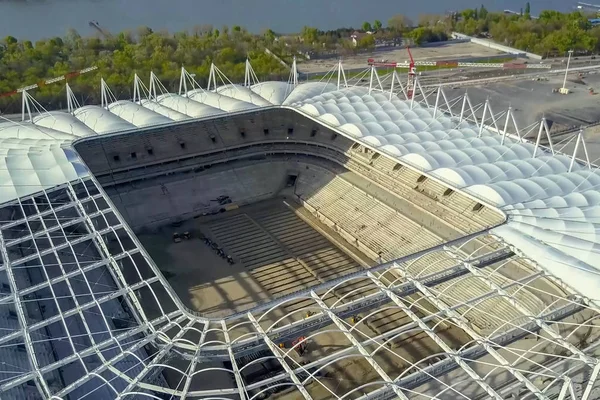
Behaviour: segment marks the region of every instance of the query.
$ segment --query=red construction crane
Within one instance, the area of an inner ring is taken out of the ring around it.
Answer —
[[[40,87],[46,86],[46,85],[62,81],[67,79],[76,77],[82,74],[96,70],[97,68],[96,66],[92,66],[78,71],[73,71],[58,77],[53,78],[49,79],[27,86],[4,93],[0,93],[0,97],[8,97],[26,91]]]
[[[448,61],[415,61],[408,45],[407,49],[410,61],[398,62],[391,62],[387,60],[377,61],[371,57],[367,60],[369,66],[392,68],[409,68],[408,76],[407,95],[410,100],[414,92],[415,79],[417,72],[416,70],[417,66],[431,66],[443,68],[490,68],[513,69],[550,69],[552,65],[548,64],[507,63],[482,63],[470,62]]]
[[[107,39],[111,37],[111,33],[101,27],[98,22],[99,21],[90,21],[89,24],[89,26],[93,28],[99,32],[103,37]]]
[[[410,100],[413,96],[415,79],[416,75],[416,69],[415,62],[409,47],[407,45],[407,50],[410,58],[409,71],[408,75],[407,94],[407,95]]]

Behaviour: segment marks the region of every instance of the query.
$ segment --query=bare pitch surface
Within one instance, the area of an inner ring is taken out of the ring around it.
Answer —
[[[178,227],[163,227],[155,234],[140,234],[139,238],[167,277],[173,288],[188,307],[202,313],[212,315],[223,315],[250,308],[262,302],[325,282],[362,269],[359,263],[325,238],[299,217],[278,198],[258,203],[214,217],[203,217],[191,220]],[[207,237],[235,261],[232,266],[214,250],[202,237]],[[190,231],[193,238],[176,243],[173,240],[173,233]],[[303,306],[300,301],[298,305],[287,305],[289,310]]]

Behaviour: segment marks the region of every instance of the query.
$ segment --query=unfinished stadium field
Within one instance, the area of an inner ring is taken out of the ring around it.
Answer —
[[[372,354],[370,360],[342,357],[315,369],[320,377],[305,386],[314,399],[328,399],[332,393],[351,393],[350,398],[357,398],[369,392],[355,389],[378,381],[382,375],[415,377],[423,368],[443,361],[446,351],[475,351],[474,338],[493,336],[522,347],[534,338],[517,328],[526,319],[522,311],[575,320],[591,316],[558,300],[569,294],[484,231],[504,222],[503,214],[385,157],[285,111],[266,112],[168,128],[187,147],[203,146],[201,153],[134,168],[122,164],[143,162],[143,155],[132,161],[114,155],[133,152],[125,146],[153,148],[153,157],[161,153],[159,132],[145,134],[141,143],[134,143],[135,137],[113,136],[79,142],[77,149],[92,169],[99,167],[95,175],[185,307],[203,317],[236,319],[250,312],[260,316],[260,324],[269,330],[308,322],[323,309],[345,309],[337,321],[347,332],[332,329],[331,321],[307,334],[276,335],[273,344],[280,346],[293,365],[311,365],[333,356],[343,348],[361,343],[360,348]],[[270,351],[252,353],[238,359],[238,368],[249,367],[240,374],[248,387],[285,371],[278,364],[265,361]],[[211,390],[232,384],[230,375],[211,372],[215,379],[194,381],[196,390]],[[450,369],[439,379],[412,382],[423,390],[438,390],[461,374]],[[255,330],[242,323],[227,331],[229,341],[243,340]],[[365,299],[379,296],[383,287],[398,287],[398,298],[386,296],[365,307]],[[298,398],[296,391],[285,388],[265,391],[276,398]],[[456,389],[475,397],[483,395],[482,388],[472,382]],[[218,140],[195,144],[193,139],[204,130],[218,134]],[[308,337],[306,351],[301,355],[292,348],[297,337]],[[510,353],[504,356],[525,368],[533,367],[532,361]],[[205,237],[234,259],[232,266],[204,241]],[[479,373],[507,374],[484,363],[476,366]],[[179,375],[168,370],[163,374],[169,385],[178,385]],[[379,265],[408,257],[402,268]],[[582,340],[587,332],[573,330],[572,343]],[[502,292],[514,296],[522,305],[521,312]],[[190,232],[190,238],[175,242],[172,235]],[[469,235],[473,236],[459,245],[444,246]],[[425,285],[419,290],[409,289],[418,280]],[[214,332],[205,341],[224,339]],[[472,260],[474,266],[464,267],[464,260]],[[446,398],[454,398],[456,391],[452,388]],[[452,315],[442,307],[451,307]],[[262,127],[269,123],[269,133]]]

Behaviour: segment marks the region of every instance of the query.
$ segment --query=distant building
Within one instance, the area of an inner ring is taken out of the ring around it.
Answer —
[[[374,33],[370,31],[365,32],[355,31],[350,35],[350,39],[352,40],[354,48],[355,47],[357,46],[359,41],[364,37],[368,35],[372,35]]]
[[[588,20],[590,23],[592,27],[594,27],[600,25],[600,18],[595,18],[591,19],[588,19]]]

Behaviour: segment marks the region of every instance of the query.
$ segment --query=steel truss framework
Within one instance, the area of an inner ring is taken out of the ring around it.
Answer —
[[[288,296],[222,319],[206,319],[185,308],[97,183],[88,178],[6,204],[0,210],[0,279],[2,283],[0,349],[3,365],[0,373],[2,398],[165,398],[255,399],[274,391],[291,391],[299,398],[380,399],[508,397],[516,392],[527,398],[591,399],[598,395],[596,382],[599,373],[597,311],[585,299],[562,291],[559,285],[529,262],[485,232],[479,233]],[[301,363],[292,347],[282,348],[278,344],[303,335],[310,351],[318,351],[322,338],[329,334],[335,338],[336,347],[308,364]],[[413,359],[391,345],[394,341],[417,335],[431,345],[430,357]],[[336,384],[329,371],[353,361],[364,367],[363,380],[355,385]],[[366,326],[381,310],[393,308],[403,313],[397,324],[376,336]],[[510,316],[500,313],[490,316],[493,322],[482,328],[473,322],[478,309],[501,302],[514,310]],[[247,370],[270,361],[274,372],[249,381]],[[286,306],[304,299],[307,305],[290,312]],[[456,288],[467,280],[473,289],[461,294]],[[206,384],[217,374],[225,384]],[[512,276],[516,264],[527,274]],[[462,342],[452,339],[449,330],[465,338]],[[346,287],[353,287],[343,295],[331,296]]]
[[[177,398],[256,399],[275,391],[289,391],[298,398],[376,399],[451,398],[506,398],[516,394],[521,398],[591,399],[600,397],[597,380],[600,369],[597,309],[584,298],[571,294],[529,260],[485,231],[287,296],[222,319],[209,319],[185,308],[96,181],[86,178],[0,205],[0,377],[1,398]],[[430,89],[415,81],[415,95],[410,97],[396,72],[381,78],[375,68],[367,70],[369,90],[406,97],[411,108],[419,101],[437,112],[472,121],[482,134],[484,128],[522,141],[529,132],[520,131],[511,110],[496,115],[488,102],[474,107],[468,96],[449,100],[441,87]],[[303,336],[311,351],[323,353],[312,362],[302,363],[292,348],[278,346]],[[390,308],[403,315],[384,331],[376,333],[368,328],[371,321]],[[345,383],[331,374],[357,362],[363,367],[360,382]],[[411,357],[394,346],[398,343],[425,343],[431,348],[427,356]],[[547,153],[556,153],[545,120],[534,128],[536,153],[543,139],[548,139]],[[581,131],[570,139],[576,141],[573,159],[579,155],[592,168]],[[349,87],[341,61],[328,79],[337,75],[337,88]],[[262,363],[270,363],[272,373],[251,380],[249,372]],[[208,89],[227,79],[213,66]],[[248,62],[244,87],[258,81]],[[23,90],[23,116],[31,114],[28,93]],[[109,103],[110,92],[103,82],[104,104]],[[324,337],[334,337],[335,349],[325,344]],[[149,91],[155,99],[157,84],[153,78]],[[182,69],[181,86],[187,90],[186,72]],[[291,82],[297,85],[297,75],[293,72]],[[287,307],[302,301],[301,308]]]

